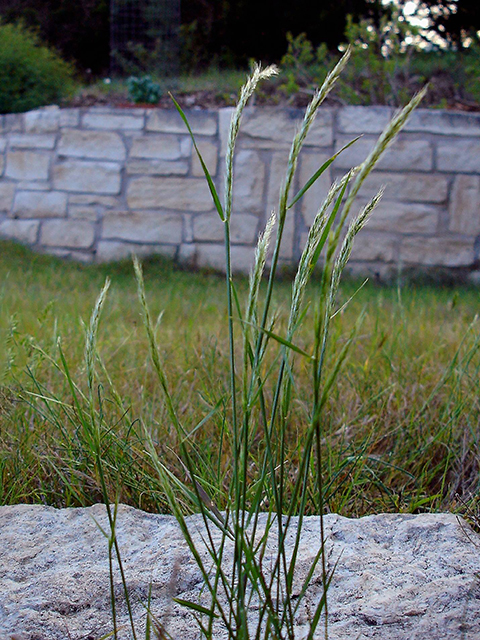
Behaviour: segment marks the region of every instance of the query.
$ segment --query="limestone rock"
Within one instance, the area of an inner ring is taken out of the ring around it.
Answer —
[[[133,130],[141,130],[144,126],[144,109],[134,109],[129,112],[125,110],[120,111],[112,109],[111,110],[93,107],[83,117],[82,123],[85,128],[90,129],[95,129],[118,130],[124,131]]]
[[[61,137],[58,147],[58,154],[62,156],[85,158],[115,160],[124,160],[126,155],[125,146],[118,133],[107,131],[83,131],[75,129],[65,129]]]
[[[338,562],[329,591],[329,637],[333,640],[357,639],[400,640],[423,638],[430,640],[474,640],[480,638],[480,538],[465,522],[450,514],[394,514],[370,516],[356,520],[332,514],[325,517],[326,549],[329,570]],[[0,594],[0,638],[34,640],[96,639],[111,631],[107,542],[99,527],[108,528],[105,509],[102,505],[81,509],[57,509],[41,506],[18,505],[0,507]],[[120,505],[117,521],[117,534],[139,638],[146,615],[144,605],[151,587],[151,610],[173,637],[185,640],[199,640],[200,634],[190,614],[172,601],[172,597],[196,600],[201,596],[204,584],[173,517],[149,514]],[[319,547],[319,521],[315,516],[304,520],[294,586],[294,594]],[[299,607],[297,633],[298,640],[305,637],[308,626],[308,613],[322,595],[322,585],[315,573],[306,594],[306,607]],[[114,579],[119,625],[128,623],[119,575],[115,569]],[[191,516],[187,521],[195,541],[201,547],[203,525],[200,516]],[[263,562],[267,568],[275,554],[275,545],[269,542]],[[225,562],[231,563],[232,548],[228,543],[224,554]],[[127,625],[118,635],[123,639],[132,637]],[[226,634],[219,628],[214,638],[223,640]],[[324,638],[321,624],[314,639]],[[265,525],[265,517],[260,517],[259,532]],[[257,612],[251,607],[252,620]]]

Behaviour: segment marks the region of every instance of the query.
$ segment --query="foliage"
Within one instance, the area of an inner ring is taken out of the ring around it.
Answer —
[[[107,72],[109,65],[109,22],[110,4],[109,0],[3,0],[0,4],[0,16],[5,22],[14,23],[20,21],[38,32],[42,40],[59,51],[63,58],[71,62],[88,77]]]
[[[478,37],[474,39],[469,49],[461,53],[452,51],[426,50],[418,47],[418,31],[406,23],[399,12],[393,12],[392,18],[382,17],[377,28],[372,20],[363,20],[356,24],[349,15],[345,35],[352,52],[352,61],[337,86],[334,96],[341,103],[366,105],[373,104],[401,105],[416,91],[426,84],[430,84],[425,103],[444,107],[463,100],[480,101],[480,87],[477,80],[480,75],[480,49]],[[338,55],[331,53],[324,42],[316,49],[303,33],[294,38],[290,32],[287,36],[288,49],[282,60],[283,73],[281,88],[287,96],[293,96],[299,91],[309,94],[323,81],[329,66],[338,59]]]
[[[61,59],[59,55],[41,44],[36,34],[20,25],[6,24],[0,24],[0,113],[27,111],[46,104],[58,102],[68,95],[73,89],[73,68]]]
[[[149,75],[139,77],[131,76],[127,81],[129,96],[136,104],[142,103],[151,104],[156,104],[160,100],[161,94],[161,88],[159,84],[153,81]]]

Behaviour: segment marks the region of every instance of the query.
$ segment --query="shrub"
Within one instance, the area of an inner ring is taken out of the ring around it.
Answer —
[[[153,104],[157,104],[161,96],[161,88],[159,84],[153,81],[149,75],[145,75],[140,77],[131,76],[127,81],[129,96],[136,104],[142,103]]]
[[[73,88],[73,68],[54,51],[41,44],[36,34],[19,24],[0,24],[0,113],[27,111],[48,104],[57,102],[68,95]]]

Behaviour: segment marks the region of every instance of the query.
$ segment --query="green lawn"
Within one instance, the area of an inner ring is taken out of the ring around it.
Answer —
[[[104,426],[103,451],[107,479],[112,498],[147,509],[165,510],[165,499],[145,451],[144,428],[151,434],[165,463],[184,479],[182,464],[177,460],[178,437],[169,420],[150,359],[131,263],[87,267],[36,255],[16,245],[1,242],[0,251],[0,505],[29,501],[70,507],[102,500],[92,447],[78,417],[87,387],[84,360],[85,326],[107,274],[113,282],[101,317],[98,338],[98,409]],[[340,349],[362,309],[366,315],[339,380],[330,397],[324,419],[325,446],[324,469],[326,501],[330,510],[353,516],[382,511],[464,510],[469,506],[476,514],[479,488],[479,451],[480,431],[478,390],[480,321],[476,318],[480,308],[480,296],[475,289],[420,286],[382,287],[368,283],[335,318],[331,349]],[[229,421],[228,344],[224,282],[220,276],[179,271],[170,263],[156,259],[144,264],[147,293],[155,320],[163,311],[156,334],[179,416],[191,442],[203,452],[204,467],[199,471],[220,506],[231,459],[230,443],[218,440],[222,425]],[[299,356],[294,362],[299,376],[288,416],[289,434],[285,454],[292,463],[292,483],[311,393],[304,360]],[[275,290],[280,311],[274,330],[282,334],[291,286],[286,280]],[[295,341],[308,352],[312,325],[309,310]],[[253,481],[263,442],[262,430],[259,426],[249,462]],[[359,285],[348,281],[340,290],[340,305],[348,300]],[[240,306],[244,302],[248,281],[240,278],[237,283]],[[309,292],[314,298],[319,284],[313,281]],[[277,366],[267,355],[264,367]],[[266,389],[267,403],[272,392]]]

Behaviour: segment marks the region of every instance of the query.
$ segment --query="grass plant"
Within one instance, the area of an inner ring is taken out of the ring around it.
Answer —
[[[459,296],[446,299],[434,291],[443,320],[432,337],[427,308],[405,301],[405,292],[339,286],[356,236],[368,220],[382,194],[377,194],[362,210],[355,212],[355,197],[373,167],[422,98],[421,93],[393,118],[366,160],[335,183],[317,213],[291,287],[276,280],[283,230],[289,211],[335,158],[324,164],[297,194],[290,193],[300,151],[318,110],[348,60],[348,52],[312,99],[292,144],[277,211],[271,216],[259,241],[250,280],[233,281],[230,258],[234,149],[244,107],[259,82],[273,76],[275,69],[256,67],[242,90],[231,123],[223,204],[201,158],[212,197],[225,229],[226,302],[217,303],[221,282],[212,278],[200,303],[201,313],[224,316],[225,325],[209,344],[203,339],[195,350],[185,336],[198,336],[198,328],[187,321],[183,337],[177,337],[180,313],[172,296],[194,276],[169,272],[176,285],[162,283],[162,305],[172,324],[169,330],[157,299],[150,310],[152,279],[146,281],[139,261],[134,266],[150,360],[146,362],[145,347],[138,353],[137,317],[125,323],[118,296],[108,312],[107,283],[98,298],[86,332],[86,349],[75,370],[66,360],[70,347],[58,326],[46,344],[23,336],[14,317],[6,329],[6,367],[3,401],[8,408],[1,454],[5,502],[48,498],[52,503],[83,504],[99,499],[173,512],[202,574],[208,598],[200,602],[180,601],[194,613],[203,637],[213,638],[220,627],[230,640],[294,639],[297,615],[313,575],[320,574],[324,593],[310,617],[307,639],[318,637],[320,624],[328,636],[328,587],[333,574],[324,557],[323,513],[330,510],[356,516],[373,510],[417,510],[454,507],[457,493],[472,508],[478,495],[478,401],[475,391],[480,340],[474,302],[465,292],[465,312],[458,317]],[[97,337],[100,313],[104,306],[114,345],[117,319],[122,319],[127,352],[134,355],[121,385],[111,372],[117,353],[104,362],[105,345]],[[296,597],[292,598],[303,518],[308,514],[319,515],[318,552]],[[40,486],[11,477],[15,467],[27,463],[16,459],[14,451],[29,455],[28,465],[39,470]],[[207,534],[199,547],[184,514],[200,512]],[[110,507],[109,559],[121,560],[115,537],[115,510]],[[276,547],[274,561],[267,570],[261,562],[273,537]],[[367,302],[364,313],[353,312],[348,302],[356,293],[356,305]],[[38,451],[39,432],[57,434]],[[225,566],[225,549],[233,547],[233,564]],[[293,552],[285,551],[286,536],[294,536]],[[17,373],[26,361],[28,383]],[[132,296],[131,281],[123,303],[129,305]],[[261,280],[269,259],[269,278]],[[176,105],[188,129],[185,113]],[[23,363],[15,360],[23,350]]]

